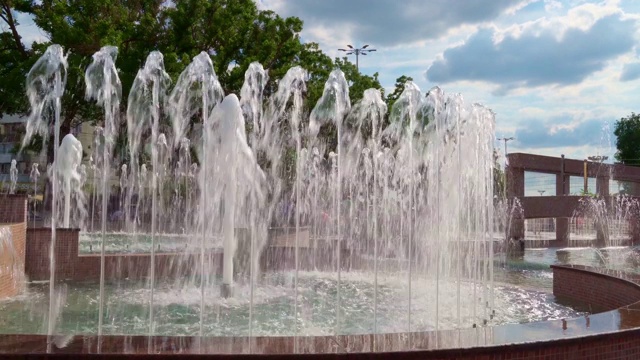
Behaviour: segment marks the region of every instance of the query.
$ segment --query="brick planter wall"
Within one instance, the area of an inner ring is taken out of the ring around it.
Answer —
[[[53,347],[51,352],[58,358],[79,359],[113,359],[119,352],[120,358],[147,359],[204,359],[290,359],[379,360],[399,359],[408,360],[521,360],[529,359],[550,360],[635,360],[640,358],[640,348],[639,343],[640,330],[629,331],[578,338],[531,343],[442,350],[424,350],[389,352],[371,352],[367,347],[356,353],[337,353],[332,337],[301,338],[300,342],[302,355],[291,354],[293,347],[293,337],[259,337],[251,339],[244,337],[203,338],[202,343],[197,337],[185,337],[159,336],[150,338],[146,336],[77,336],[69,340],[64,348]],[[47,354],[47,337],[43,335],[0,335],[0,353],[3,359],[40,359],[51,358],[52,354]],[[205,353],[214,355],[197,355],[201,343]],[[254,352],[265,355],[248,355],[249,343]],[[371,335],[361,335],[357,337],[364,338],[371,339]],[[102,353],[97,354],[99,343]],[[319,353],[307,353],[308,349]],[[342,337],[338,337],[336,341],[343,341]],[[147,355],[150,348],[153,355]]]
[[[56,229],[56,281],[96,281],[100,279],[100,256],[95,254],[79,255],[79,229]],[[26,273],[30,281],[38,281],[49,280],[49,273],[51,233],[51,228],[27,228]],[[148,277],[151,264],[151,257],[149,253],[139,254],[105,254],[105,279],[110,280],[125,279],[136,280]],[[156,275],[158,279],[198,275],[200,268],[200,252],[190,254],[174,253],[156,253],[155,257]],[[301,270],[335,270],[337,255],[335,248],[329,246],[318,248],[301,248],[299,252],[299,262]],[[289,246],[268,246],[263,251],[260,261],[261,271],[281,271],[295,268],[295,249]],[[215,274],[222,274],[222,259],[223,255],[221,251],[214,251],[205,253],[208,270]],[[357,266],[357,262],[349,249],[343,249],[341,255],[342,270]],[[235,273],[244,272],[247,276],[248,259],[244,259],[244,265],[236,264]]]
[[[100,277],[100,269],[101,257],[97,255],[79,255],[78,250],[79,229],[56,229],[55,276],[57,281],[98,281]],[[27,228],[26,265],[25,270],[29,281],[50,280],[50,256],[51,228]],[[149,253],[143,254],[109,254],[105,256],[105,279],[109,280],[124,279],[136,280],[148,277],[151,264],[151,257]],[[155,266],[157,279],[196,275],[200,268],[200,253],[186,255],[182,254],[158,253],[155,257]],[[208,267],[216,273],[221,273],[222,261],[222,253],[209,253],[205,254]]]
[[[27,221],[27,197],[24,195],[0,195],[0,224],[15,223],[22,223]]]
[[[2,299],[17,295],[24,289],[25,283],[25,262],[26,222],[7,225],[0,225],[0,228],[6,228],[11,238],[4,239],[5,243],[0,238],[0,299]]]
[[[26,262],[25,269],[28,279],[32,281],[50,280],[50,258],[51,228],[27,228]],[[78,249],[78,240],[79,230],[75,229],[56,229],[56,249],[55,253],[56,269],[55,276],[58,281],[69,279],[73,279],[76,273],[76,268]]]
[[[599,312],[617,309],[634,303],[640,300],[640,286],[632,281],[632,279],[621,278],[625,273],[613,272],[608,271],[611,274],[600,273],[581,267],[552,266],[554,279],[553,284],[553,292],[556,297],[560,299],[567,299],[585,306],[593,312]]]
[[[14,296],[20,293],[24,287],[25,273],[26,220],[27,214],[27,197],[23,195],[0,195],[0,223],[0,227],[8,227],[11,234],[11,245],[0,246],[0,299]]]
[[[110,254],[105,256],[105,279],[109,281],[126,279],[133,280],[145,279],[150,276],[151,262],[151,254]],[[200,254],[181,254],[161,253],[155,255],[155,275],[157,279],[173,279],[198,275],[200,271]],[[74,276],[70,280],[83,281],[99,281],[101,256],[93,255],[76,256]],[[222,253],[208,253],[204,255],[209,269],[216,273],[222,273]]]

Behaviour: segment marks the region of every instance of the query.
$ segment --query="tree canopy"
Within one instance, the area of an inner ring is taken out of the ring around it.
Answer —
[[[614,129],[614,134],[617,138],[616,142],[617,150],[615,157],[617,161],[626,165],[635,166],[640,166],[640,114],[631,113],[629,116],[622,118],[616,122]]]
[[[386,101],[388,109],[392,109],[393,105],[400,96],[404,90],[405,84],[409,81],[413,81],[414,78],[403,75],[401,77],[397,78],[395,84],[394,91],[386,97]]]
[[[66,0],[0,0],[0,75],[4,79],[0,84],[0,117],[6,114],[25,114],[29,111],[24,88],[24,80],[27,72],[50,44],[60,44],[68,53],[68,78],[63,104],[61,133],[65,133],[81,122],[101,123],[102,111],[84,99],[84,72],[93,54],[105,45],[117,46],[119,51],[116,63],[122,83],[122,111],[127,108],[126,99],[136,74],[151,51],[157,50],[163,53],[167,71],[174,81],[195,55],[205,50],[210,56],[225,93],[239,93],[249,64],[255,61],[260,62],[269,73],[268,92],[277,90],[277,82],[291,66],[299,65],[309,72],[307,107],[311,108],[322,93],[324,83],[333,68],[341,68],[349,81],[351,99],[353,103],[361,97],[364,90],[371,87],[381,89],[377,73],[372,76],[362,74],[345,58],[333,60],[321,51],[316,43],[303,43],[299,35],[303,27],[303,21],[295,17],[282,17],[271,11],[258,9],[253,0],[186,0],[171,2],[160,0]],[[48,40],[41,42],[26,43],[19,31],[18,15],[29,15]]]

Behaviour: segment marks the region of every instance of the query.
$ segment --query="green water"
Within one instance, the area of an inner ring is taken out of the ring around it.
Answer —
[[[262,276],[253,287],[248,284],[235,284],[233,298],[224,299],[219,296],[219,282],[206,288],[203,328],[205,335],[217,336],[302,335],[351,334],[373,333],[376,326],[378,332],[400,332],[409,330],[408,315],[411,311],[411,331],[434,330],[435,308],[435,283],[433,279],[416,277],[412,278],[412,297],[409,303],[407,277],[381,274],[376,292],[372,273],[342,273],[340,307],[337,298],[338,284],[336,274],[300,272],[298,287],[297,316],[294,312],[295,305],[294,275],[290,272]],[[495,292],[495,319],[485,319],[488,310],[481,305],[460,310],[463,328],[487,320],[490,325],[528,322],[580,316],[581,312],[556,303],[551,292],[553,279],[549,264],[575,264],[611,268],[640,273],[640,258],[638,248],[582,249],[547,249],[529,249],[520,256],[497,256],[494,264]],[[150,292],[147,282],[121,281],[107,284],[103,334],[198,335],[200,327],[200,288],[175,279],[170,283],[159,283],[154,290],[154,328],[149,326]],[[99,285],[91,283],[69,283],[60,285],[56,291],[63,299],[56,322],[56,334],[97,334]],[[24,295],[0,302],[0,332],[5,334],[26,333],[47,333],[49,284],[30,284]],[[456,309],[457,283],[441,281],[439,286],[440,328],[455,328],[458,322]],[[468,297],[474,293],[472,284],[461,283],[461,297]],[[479,298],[478,303],[483,304],[489,300]]]
[[[389,276],[380,278],[377,290],[377,308],[373,308],[376,293],[371,274],[345,273],[340,286],[340,307],[337,306],[337,280],[335,274],[321,273],[301,273],[298,285],[298,317],[294,314],[295,295],[292,273],[268,275],[253,288],[253,302],[250,285],[235,284],[233,298],[224,299],[219,296],[219,284],[214,284],[205,291],[204,333],[211,336],[312,335],[373,333],[376,326],[378,332],[400,332],[409,330],[408,315],[411,310],[411,331],[433,330],[435,326],[435,282],[428,278],[412,278],[412,297],[409,303],[406,279]],[[103,323],[103,334],[197,335],[200,327],[200,289],[189,285],[159,284],[154,291],[154,328],[150,330],[149,313],[150,292],[146,283],[123,281],[106,285],[106,302]],[[488,319],[489,310],[480,305],[461,309],[463,327],[470,327],[487,319],[490,325],[536,321],[580,315],[576,311],[555,303],[549,291],[541,291],[550,284],[550,279],[543,276],[537,290],[530,281],[526,286],[518,287],[500,283],[495,290],[495,318]],[[57,291],[64,300],[56,324],[56,334],[97,334],[99,285],[93,284],[71,283],[60,285]],[[31,284],[26,294],[14,299],[0,302],[0,333],[45,333],[48,319],[48,284]],[[457,310],[453,305],[457,290],[457,284],[441,282],[439,286],[440,305],[440,329],[457,327]],[[515,274],[520,270],[506,270],[496,267],[496,277],[511,281],[518,278]],[[473,292],[473,285],[461,283],[461,295],[468,298]],[[489,299],[479,299],[478,304],[485,304]],[[336,324],[338,308],[340,323]],[[478,287],[477,294],[483,293]]]

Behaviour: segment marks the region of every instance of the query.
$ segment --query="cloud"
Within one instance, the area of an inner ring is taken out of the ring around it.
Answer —
[[[623,69],[620,78],[621,81],[631,81],[640,78],[640,62],[635,62],[637,63],[628,63],[623,66]]]
[[[529,1],[523,0],[466,0],[462,2],[453,2],[449,0],[408,0],[401,3],[394,0],[371,1],[367,0],[288,0],[259,0],[258,7],[276,10],[281,15],[301,17],[305,22],[305,31],[320,28],[334,36],[343,36],[347,31],[354,41],[369,42],[378,46],[394,46],[427,39],[434,39],[446,34],[448,30],[467,24],[476,24],[490,21],[505,12]]]
[[[635,43],[635,20],[626,19],[619,13],[605,15],[600,18],[590,18],[586,9],[579,11],[572,10],[571,19],[564,18],[565,29],[558,29],[556,21],[540,21],[526,24],[508,32],[501,31],[495,28],[483,28],[476,32],[462,45],[451,47],[444,51],[442,57],[433,62],[426,72],[427,80],[437,83],[444,83],[462,80],[482,81],[499,85],[494,95],[503,95],[513,89],[523,87],[533,87],[552,84],[565,85],[580,83],[592,73],[602,70],[609,60],[632,50]]]
[[[545,0],[544,2],[545,6],[545,10],[548,12],[550,12],[561,9],[563,8],[563,4],[559,1],[551,0]]]
[[[607,121],[603,119],[591,119],[578,122],[568,122],[566,117],[559,116],[543,122],[534,120],[521,122],[515,132],[516,143],[519,148],[556,148],[582,146],[591,146],[598,147],[607,146],[605,139],[612,137],[612,130],[606,126]]]

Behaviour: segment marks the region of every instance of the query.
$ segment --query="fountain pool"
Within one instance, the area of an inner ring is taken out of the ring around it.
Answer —
[[[344,276],[340,286],[343,295],[340,310],[342,314],[340,328],[335,328],[335,298],[337,283],[334,274],[323,272],[299,272],[298,291],[300,314],[296,319],[292,311],[294,303],[293,272],[265,275],[255,292],[252,305],[249,298],[250,287],[245,284],[237,285],[234,298],[225,299],[219,295],[219,278],[207,292],[211,294],[205,301],[205,336],[290,336],[316,336],[338,334],[368,334],[374,332],[374,280],[365,273],[352,272]],[[583,313],[555,303],[550,291],[551,280],[550,271],[541,264],[538,270],[522,270],[513,265],[513,269],[496,270],[497,277],[512,283],[498,283],[495,291],[496,313],[487,325],[530,322],[575,317]],[[104,333],[116,335],[143,335],[149,333],[148,312],[149,291],[142,283],[132,281],[106,285]],[[200,290],[196,287],[176,289],[169,283],[158,283],[155,290],[156,323],[154,333],[159,336],[198,336],[200,309]],[[32,284],[23,296],[0,302],[0,330],[7,334],[37,334],[46,332],[48,284]],[[75,283],[64,286],[64,302],[55,334],[96,334],[98,324],[96,316],[99,285],[92,283]],[[395,333],[405,331],[408,327],[406,314],[408,310],[407,288],[398,274],[379,277],[378,289],[377,326],[379,333]],[[420,331],[434,330],[434,308],[429,305],[435,302],[434,284],[428,279],[415,278],[411,302],[415,309],[412,314],[413,329]],[[456,308],[441,308],[441,329],[457,328]],[[441,285],[441,296],[455,297],[457,286]],[[471,327],[473,321],[471,309],[464,309],[465,327]],[[472,284],[463,284],[461,292],[467,297],[473,294]]]
[[[126,113],[119,105],[125,101],[117,69],[117,48],[105,47],[95,54],[85,74],[86,97],[102,109],[104,122],[96,132],[89,163],[70,162],[75,180],[57,184],[65,175],[52,170],[53,204],[48,282],[30,283],[23,294],[0,302],[0,331],[7,334],[45,334],[49,350],[60,344],[50,339],[60,335],[101,336],[111,335],[180,336],[201,339],[219,337],[311,338],[325,336],[391,334],[490,329],[494,325],[534,322],[580,316],[584,313],[553,301],[549,264],[565,262],[567,251],[529,250],[519,259],[494,252],[501,245],[500,210],[494,207],[494,113],[483,105],[466,103],[459,94],[447,95],[437,86],[424,93],[410,81],[390,110],[377,89],[367,89],[358,101],[351,101],[347,79],[339,69],[332,71],[316,104],[306,104],[308,72],[295,66],[266,91],[270,75],[258,62],[248,67],[240,94],[224,94],[208,54],[197,54],[172,86],[161,52],[151,52],[136,77],[126,99]],[[25,143],[35,134],[47,135],[52,121],[57,141],[66,73],[66,58],[60,46],[52,46],[29,74],[28,91],[33,110]],[[91,259],[98,275],[90,282],[73,281],[62,271],[71,257]],[[72,254],[55,240],[60,226],[79,228],[78,253]],[[602,262],[619,255],[613,251],[597,252],[597,257],[569,251],[571,258]],[[127,272],[127,258],[147,259],[135,271],[138,276],[111,276]],[[188,272],[163,273],[165,263],[188,264]],[[126,156],[114,156],[115,138],[126,138]],[[272,257],[270,266],[263,266],[264,253]],[[291,352],[299,352],[296,341]]]

